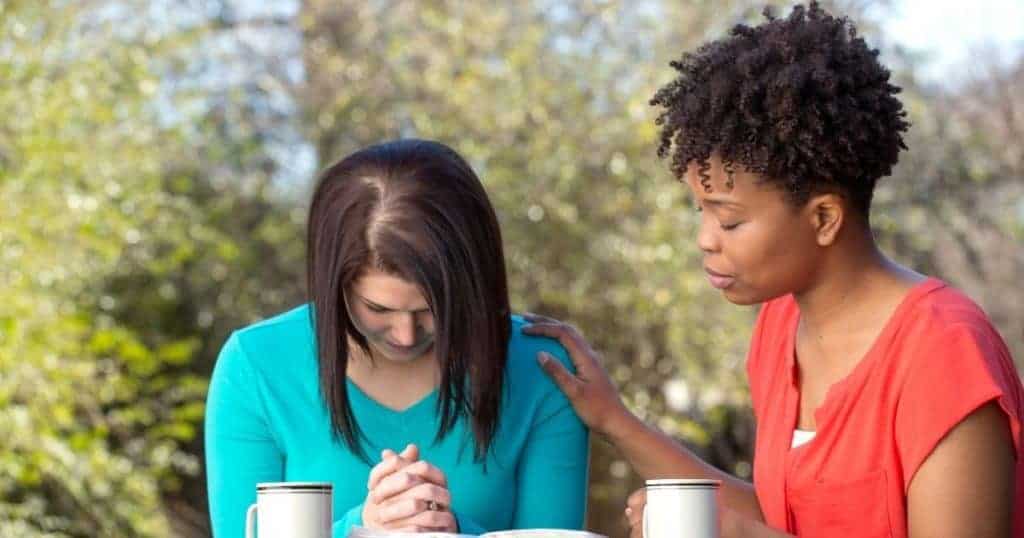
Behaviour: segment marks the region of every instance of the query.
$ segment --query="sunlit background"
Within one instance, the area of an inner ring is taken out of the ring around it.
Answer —
[[[321,166],[366,144],[403,135],[440,139],[466,155],[483,179],[501,217],[515,307],[570,319],[594,341],[632,409],[724,469],[749,478],[753,430],[742,366],[754,310],[730,306],[704,282],[693,240],[696,218],[664,164],[655,157],[656,131],[648,99],[673,74],[666,64],[686,49],[740,21],[756,21],[762,3],[743,0],[354,1],[158,0],[0,0],[0,419],[0,537],[208,537],[201,431],[206,383],[218,350],[230,330],[303,301],[303,228],[312,177]],[[880,187],[873,221],[882,242],[896,258],[964,288],[990,313],[1021,364],[1024,354],[1024,133],[1024,7],[1016,0],[962,2],[838,0],[826,3],[853,17],[893,70],[913,125],[901,165]],[[594,441],[588,528],[621,537],[623,500],[640,482],[607,444]]]

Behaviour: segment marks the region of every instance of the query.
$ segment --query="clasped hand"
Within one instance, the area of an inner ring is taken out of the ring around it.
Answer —
[[[368,494],[365,501],[362,514],[364,526],[373,529],[407,532],[458,532],[458,525],[450,510],[451,498],[445,475],[440,469],[419,458],[419,449],[414,445],[409,445],[399,455],[390,450],[384,450],[381,455],[382,461],[371,470],[368,485]]]

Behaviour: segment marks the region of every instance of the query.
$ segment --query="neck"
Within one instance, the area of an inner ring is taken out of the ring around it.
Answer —
[[[440,381],[440,374],[433,350],[415,359],[408,361],[396,361],[377,355],[369,356],[353,341],[349,339],[349,358],[346,374],[356,382],[371,380],[375,383],[396,383],[400,386],[411,384],[421,385],[425,382],[435,385]]]
[[[859,308],[872,306],[873,298],[894,287],[905,287],[922,277],[888,259],[877,247],[869,231],[851,234],[829,249],[814,281],[803,291],[793,294],[800,307],[801,321],[805,328],[819,336],[826,334],[837,328],[844,332],[859,329],[854,321],[862,318]]]

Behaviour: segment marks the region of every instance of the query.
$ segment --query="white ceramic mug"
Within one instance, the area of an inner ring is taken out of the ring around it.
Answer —
[[[643,538],[719,538],[719,529],[718,494],[721,482],[714,480],[676,479],[646,480],[646,504],[643,511]]]
[[[259,538],[331,538],[333,511],[332,483],[312,482],[257,483],[257,501],[249,507],[246,516],[246,538],[256,538],[255,522]]]

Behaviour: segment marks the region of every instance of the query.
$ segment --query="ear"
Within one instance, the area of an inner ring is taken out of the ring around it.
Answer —
[[[833,193],[814,196],[807,203],[808,214],[819,246],[830,246],[835,242],[845,221],[846,213],[846,208],[841,197]]]

